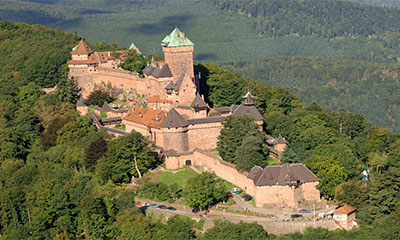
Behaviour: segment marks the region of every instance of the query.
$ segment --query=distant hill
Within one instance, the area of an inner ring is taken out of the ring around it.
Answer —
[[[351,1],[362,3],[371,4],[380,6],[395,7],[400,7],[400,1],[396,0],[353,0]]]
[[[175,26],[179,26],[196,43],[195,59],[199,61],[225,61],[259,59],[269,56],[290,56],[295,55],[322,56],[380,62],[396,62],[399,55],[397,39],[400,37],[391,31],[398,26],[400,21],[385,21],[387,15],[396,17],[392,11],[386,12],[381,8],[369,6],[369,11],[376,12],[372,18],[380,20],[374,25],[374,29],[390,29],[390,35],[383,38],[367,38],[363,36],[342,37],[332,40],[321,34],[299,36],[282,34],[277,37],[259,36],[260,30],[252,17],[232,11],[232,7],[218,5],[223,11],[216,8],[213,0],[125,0],[121,1],[111,0],[104,1],[94,0],[4,0],[0,6],[0,19],[43,24],[50,27],[59,27],[68,32],[77,33],[92,42],[114,42],[122,46],[128,47],[132,41],[145,53],[161,53],[160,42],[162,38],[172,30]],[[358,4],[345,3],[347,14],[352,15],[359,11]],[[330,9],[327,1],[319,1],[318,6],[327,7],[332,15],[340,15],[338,7]],[[286,27],[290,19],[279,19],[276,27],[281,29]],[[318,28],[318,22],[306,22],[311,29]],[[241,7],[252,6],[249,1],[241,1]],[[229,0],[220,0],[221,4],[233,2]],[[279,0],[280,3],[293,2],[293,0]],[[298,23],[295,27],[303,23],[295,19]],[[347,24],[353,25],[349,20]]]
[[[243,61],[221,64],[222,67],[252,78],[259,82],[266,83],[274,87],[283,87],[288,89],[299,97],[306,105],[315,102],[321,106],[333,110],[338,110],[343,108],[349,111],[363,114],[368,120],[380,126],[392,129],[398,132],[400,131],[400,65],[394,65],[382,64],[345,60],[341,60],[319,57],[271,57],[263,60],[251,61]]]
[[[399,130],[397,111],[396,107],[400,102],[396,95],[395,78],[381,82],[382,75],[376,74],[366,80],[352,76],[351,66],[364,73],[375,67],[396,71],[400,56],[400,8],[387,8],[336,0],[251,0],[84,0],[3,0],[0,5],[0,20],[8,20],[43,24],[53,28],[58,27],[70,33],[76,33],[91,42],[108,42],[127,47],[133,42],[146,54],[161,54],[160,42],[175,26],[179,26],[195,44],[195,60],[220,63],[235,62],[234,70],[272,85],[292,89],[308,103],[315,101],[319,104],[333,109],[341,108],[364,113],[368,119],[379,125]],[[303,74],[293,76],[269,78],[265,77],[269,70],[263,67],[266,63],[271,71],[283,71],[279,64],[290,64],[284,59],[295,59],[296,67],[290,66]],[[327,84],[333,75],[346,76],[338,80],[338,85]],[[333,71],[332,67],[336,63],[346,69],[344,75],[338,70]],[[390,3],[391,0],[369,1],[376,3]],[[276,56],[284,56],[273,63],[269,60]],[[308,85],[309,79],[313,79],[315,85]],[[320,71],[306,72],[313,70],[314,64]],[[379,97],[373,97],[375,92],[379,92]],[[293,58],[289,56],[311,56]],[[69,46],[62,50],[68,52]],[[239,68],[237,63],[243,63]]]

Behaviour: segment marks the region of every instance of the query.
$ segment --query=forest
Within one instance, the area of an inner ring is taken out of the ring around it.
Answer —
[[[319,188],[323,196],[334,198],[338,204],[346,203],[357,207],[361,228],[347,232],[339,230],[308,229],[303,233],[286,234],[281,236],[267,235],[260,225],[243,223],[233,224],[217,220],[213,227],[203,233],[196,231],[194,222],[189,218],[177,216],[165,221],[143,214],[133,203],[138,193],[125,184],[140,174],[132,167],[134,158],[138,163],[138,169],[143,174],[162,163],[146,138],[137,133],[114,139],[108,134],[95,128],[88,117],[79,115],[75,109],[75,104],[79,97],[76,84],[67,78],[66,62],[71,48],[80,40],[78,36],[42,26],[8,22],[0,22],[1,53],[16,64],[1,68],[0,136],[0,239],[192,239],[226,239],[228,235],[233,239],[398,239],[400,231],[398,224],[400,216],[400,174],[399,170],[400,135],[369,123],[360,115],[341,110],[337,111],[324,110],[315,104],[306,105],[301,103],[300,99],[286,90],[272,87],[235,74],[209,63],[197,65],[204,79],[201,89],[210,105],[219,106],[240,103],[242,94],[250,90],[257,96],[257,107],[265,118],[267,132],[273,136],[284,135],[290,147],[284,154],[284,162],[304,162],[321,180]],[[208,175],[200,175],[190,183],[196,184],[206,181],[212,186],[219,184]],[[247,150],[249,146],[243,138],[241,146],[226,144],[228,148]],[[371,170],[369,181],[361,181],[361,171],[367,168]],[[44,95],[40,88],[57,86],[57,91]],[[188,200],[193,195],[193,190],[185,188],[183,192]],[[94,48],[106,48],[105,44],[93,44]],[[214,195],[212,201],[221,201],[221,195]],[[220,94],[228,91],[235,94]],[[238,124],[234,121],[226,124]]]
[[[345,109],[351,112],[356,112],[362,114],[368,120],[380,126],[388,128],[397,132],[400,130],[399,93],[399,76],[400,68],[398,64],[391,64],[393,65],[363,62],[348,60],[341,60],[319,57],[310,57],[295,56],[291,57],[271,57],[261,60],[229,62],[218,64],[222,67],[238,73],[243,76],[247,76],[252,78],[261,83],[266,83],[276,87],[283,87],[288,89],[299,97],[305,104],[318,103],[321,107],[333,110]]]
[[[263,35],[270,36],[283,36],[293,34],[297,34],[301,36],[308,35],[319,35],[330,39],[345,36],[375,36],[400,31],[400,10],[396,8],[387,8],[370,6],[344,1],[330,0],[324,1],[312,0],[308,1],[290,0],[285,1],[273,0],[256,0],[251,2],[244,0],[215,0],[214,2],[219,9],[225,10],[236,11],[255,19],[256,26]]]

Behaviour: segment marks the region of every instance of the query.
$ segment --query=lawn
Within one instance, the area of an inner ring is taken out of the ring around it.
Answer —
[[[280,163],[276,160],[270,157],[268,157],[267,162],[268,167],[269,166],[276,165],[280,165]]]
[[[171,184],[175,183],[180,187],[184,187],[186,183],[189,179],[197,174],[191,169],[186,167],[182,169],[175,173],[169,172],[158,172],[154,174],[151,178],[152,183],[153,182],[161,182],[167,185],[171,185]]]

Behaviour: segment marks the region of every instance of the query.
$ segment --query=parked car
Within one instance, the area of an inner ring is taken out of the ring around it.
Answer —
[[[242,193],[243,191],[241,189],[237,188],[233,188],[232,191],[233,193],[238,194]],[[234,192],[234,190],[235,190],[235,191]]]
[[[163,209],[164,210],[168,208],[164,205],[159,205],[158,207],[159,209]]]
[[[310,213],[310,210],[306,209],[302,209],[301,208],[300,213]]]
[[[135,205],[141,205],[143,203],[139,202],[135,202]]]
[[[144,202],[140,204],[142,207],[146,207],[150,205],[148,204],[150,203]]]
[[[249,201],[253,198],[249,195],[247,194],[245,194],[241,197],[243,197],[244,201]]]
[[[171,207],[167,207],[167,210],[175,211],[176,209],[177,208]]]
[[[149,207],[156,208],[159,206],[156,204],[149,204]]]
[[[293,219],[297,218],[301,218],[304,216],[300,214],[293,214],[292,213],[291,218],[295,218]]]

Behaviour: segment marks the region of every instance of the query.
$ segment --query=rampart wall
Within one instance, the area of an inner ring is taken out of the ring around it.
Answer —
[[[222,123],[218,122],[216,123],[210,123],[200,124],[190,125],[189,128],[189,150],[194,150],[195,148],[204,149],[215,149],[217,146],[218,136],[220,135],[220,131],[223,127]]]
[[[165,161],[167,169],[176,169],[187,165],[189,159],[191,165],[196,165],[204,167],[208,171],[215,173],[219,177],[227,181],[228,181],[242,189],[249,194],[253,196],[257,207],[262,207],[267,204],[282,204],[290,206],[296,206],[301,200],[315,201],[320,199],[319,191],[316,188],[317,182],[304,183],[299,186],[282,186],[278,185],[270,186],[255,186],[253,180],[247,178],[248,172],[240,172],[236,169],[234,164],[226,162],[221,158],[211,153],[198,149],[192,151],[183,153],[176,156],[167,156]]]
[[[320,193],[318,189],[317,188],[318,182],[310,182],[299,185],[303,192],[303,198],[306,200],[311,201],[315,201],[320,199]]]

